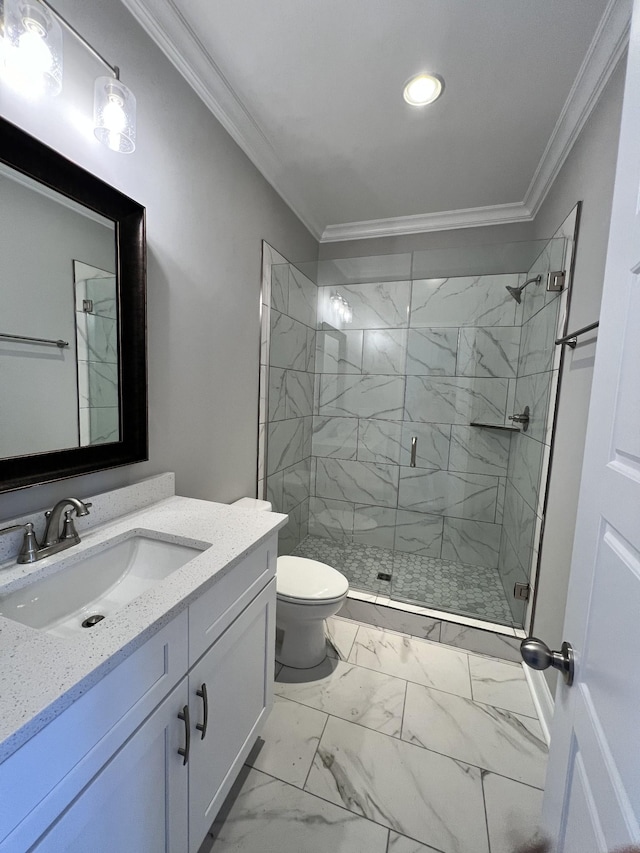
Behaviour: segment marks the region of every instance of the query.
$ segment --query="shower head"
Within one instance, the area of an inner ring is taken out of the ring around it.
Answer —
[[[522,292],[529,284],[534,283],[539,284],[543,276],[539,275],[535,277],[528,280],[523,284],[518,287],[505,286],[510,295],[515,299],[518,304],[521,304]]]
[[[518,287],[507,286],[506,289],[519,305],[521,302],[521,298],[522,288]]]

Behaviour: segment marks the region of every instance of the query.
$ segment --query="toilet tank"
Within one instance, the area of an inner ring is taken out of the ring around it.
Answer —
[[[230,505],[237,506],[241,508],[265,511],[272,511],[272,506],[271,502],[263,500],[246,497],[244,497],[235,501]]]

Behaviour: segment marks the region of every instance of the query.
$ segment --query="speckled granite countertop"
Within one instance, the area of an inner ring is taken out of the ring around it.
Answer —
[[[114,615],[72,639],[62,638],[0,617],[0,763],[102,678],[215,582],[231,570],[250,551],[265,541],[286,523],[286,515],[242,509],[217,503],[174,496],[84,532],[81,544],[29,566],[0,565],[0,596],[24,584],[26,577],[49,576],[63,563],[82,558],[83,553],[132,529],[156,531],[169,541],[174,537],[185,544],[208,548]]]

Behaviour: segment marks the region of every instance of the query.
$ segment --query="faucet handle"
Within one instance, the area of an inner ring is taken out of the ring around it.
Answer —
[[[80,539],[74,524],[73,515],[74,509],[65,511],[64,516],[63,529],[60,537],[60,541],[67,540],[73,540],[79,543]]]
[[[24,536],[22,545],[18,555],[17,562],[22,564],[35,562],[37,558],[37,551],[39,546],[35,535],[33,523],[29,522],[25,524],[19,524],[0,529],[0,535],[9,533],[20,530],[24,530]]]

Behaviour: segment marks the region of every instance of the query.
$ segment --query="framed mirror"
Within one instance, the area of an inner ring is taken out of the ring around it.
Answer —
[[[0,118],[0,258],[2,306],[0,313],[0,492],[147,460],[148,456],[146,341],[146,271],[145,208],[13,125]]]

